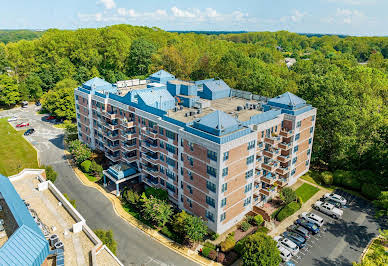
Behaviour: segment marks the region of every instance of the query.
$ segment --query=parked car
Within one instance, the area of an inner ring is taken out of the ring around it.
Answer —
[[[40,101],[36,101],[35,104],[37,106],[41,106],[41,105]]]
[[[278,243],[278,249],[279,247],[283,247],[286,249],[291,252],[292,255],[297,255],[299,251],[299,248],[295,243],[288,239],[281,236],[277,236],[273,239]]]
[[[4,220],[2,219],[0,219],[0,225],[4,225]]]
[[[326,193],[324,196],[325,199],[329,199],[339,203],[342,205],[346,205],[347,202],[346,199],[337,194],[333,193]]]
[[[289,232],[287,231],[282,234],[283,236],[284,237],[289,239],[296,244],[297,244],[300,249],[304,247],[306,243],[306,239],[300,235],[296,233],[292,232]]]
[[[329,203],[325,202],[325,203],[321,201],[317,201],[313,206],[313,208],[322,212],[337,219],[341,218],[343,214],[343,211],[337,208],[333,205]]]
[[[17,121],[18,117],[15,116],[10,118],[6,121],[10,122]]]
[[[310,213],[304,212],[299,216],[301,217],[312,223],[313,223],[320,227],[324,224],[324,222],[323,218],[313,213]]]
[[[322,201],[325,202],[329,203],[333,205],[337,208],[339,208],[339,209],[344,207],[341,203],[334,201],[331,199],[325,198],[324,197]]]
[[[320,229],[319,228],[316,224],[310,222],[303,218],[302,218],[295,220],[295,223],[300,225],[302,226],[313,233],[314,234],[315,234],[319,233]]]
[[[25,127],[29,126],[29,123],[20,123],[15,126],[18,128]]]
[[[30,129],[29,129],[23,134],[26,136],[28,136],[34,133],[36,131],[32,128]]]
[[[21,104],[22,109],[23,108],[27,108],[28,106],[28,101],[23,101]]]
[[[45,119],[48,121],[56,119],[56,117],[54,116],[49,116]]]
[[[310,231],[299,225],[298,225],[292,224],[294,225],[289,226],[287,230],[290,232],[294,232],[300,235],[306,239],[306,240],[309,239],[310,235],[311,235]]]
[[[291,252],[289,251],[285,248],[279,245],[278,248],[280,252],[280,257],[281,257],[283,262],[286,262],[290,260],[292,256]]]

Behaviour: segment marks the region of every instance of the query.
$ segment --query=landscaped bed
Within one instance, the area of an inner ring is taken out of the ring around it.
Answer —
[[[296,189],[296,193],[302,200],[302,202],[305,202],[310,199],[313,195],[319,191],[319,188],[316,187],[306,183],[305,183],[300,186],[300,187]]]
[[[37,153],[35,149],[22,137],[23,131],[17,131],[8,123],[7,118],[2,118],[0,121],[0,139],[1,137],[0,146],[0,174],[7,176],[13,175],[19,172],[25,168],[39,168],[37,157]]]

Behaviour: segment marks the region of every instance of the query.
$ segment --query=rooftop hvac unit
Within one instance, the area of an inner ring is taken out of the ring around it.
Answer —
[[[202,113],[202,109],[198,109],[197,112],[197,114],[201,114]]]
[[[237,109],[235,110],[240,111],[244,108],[241,106],[237,106]]]
[[[185,113],[185,117],[188,117],[190,114],[189,113]]]
[[[183,110],[183,106],[180,106],[179,109],[182,110]]]
[[[57,235],[55,234],[51,235],[49,238],[50,244],[53,248],[55,245],[55,244],[59,242],[59,239]]]
[[[194,111],[190,111],[190,116],[196,115],[195,114],[195,112]]]
[[[59,241],[54,245],[55,249],[60,249],[64,250],[64,244],[60,241]]]

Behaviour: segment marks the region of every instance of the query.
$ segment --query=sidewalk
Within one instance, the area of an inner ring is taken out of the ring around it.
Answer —
[[[71,155],[68,151],[65,150],[65,155],[69,164],[73,170],[80,180],[85,186],[92,187],[98,190],[106,197],[112,202],[114,210],[118,216],[125,220],[132,225],[141,230],[150,237],[151,237],[158,241],[165,246],[185,257],[199,264],[204,265],[220,265],[219,263],[209,260],[201,256],[196,252],[169,239],[165,237],[155,230],[144,224],[139,221],[131,215],[124,210],[119,199],[115,196],[106,192],[102,187],[95,183],[88,180],[84,173],[72,164],[69,159]]]
[[[308,201],[306,201],[298,211],[292,215],[288,217],[283,221],[268,234],[272,237],[276,236],[280,234],[285,231],[290,225],[294,224],[294,222],[299,216],[302,212],[306,212],[310,211],[312,207],[311,207],[313,203],[314,203],[318,200],[326,193],[330,192],[330,191],[317,185],[302,179],[298,179],[305,183],[307,183],[320,189],[317,193],[312,196]]]

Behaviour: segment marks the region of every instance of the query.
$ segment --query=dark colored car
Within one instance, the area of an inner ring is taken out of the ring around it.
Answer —
[[[291,232],[287,231],[283,233],[283,237],[290,239],[293,242],[297,245],[298,245],[299,248],[303,248],[305,246],[306,240],[304,237],[294,232]]]
[[[40,101],[36,101],[35,104],[37,106],[41,106],[41,105]]]
[[[26,136],[28,136],[34,133],[36,131],[33,129],[29,129],[23,134]]]
[[[291,232],[292,232],[296,233],[300,235],[307,240],[308,239],[309,239],[311,233],[306,229],[303,227],[299,225],[293,225],[289,226],[287,230]]]
[[[315,234],[319,233],[320,229],[319,228],[316,224],[310,222],[303,218],[302,218],[295,220],[295,223],[300,225],[302,226],[313,233],[314,234]]]
[[[50,121],[48,120],[53,120],[57,118],[53,116],[49,116],[45,119],[47,120]]]

